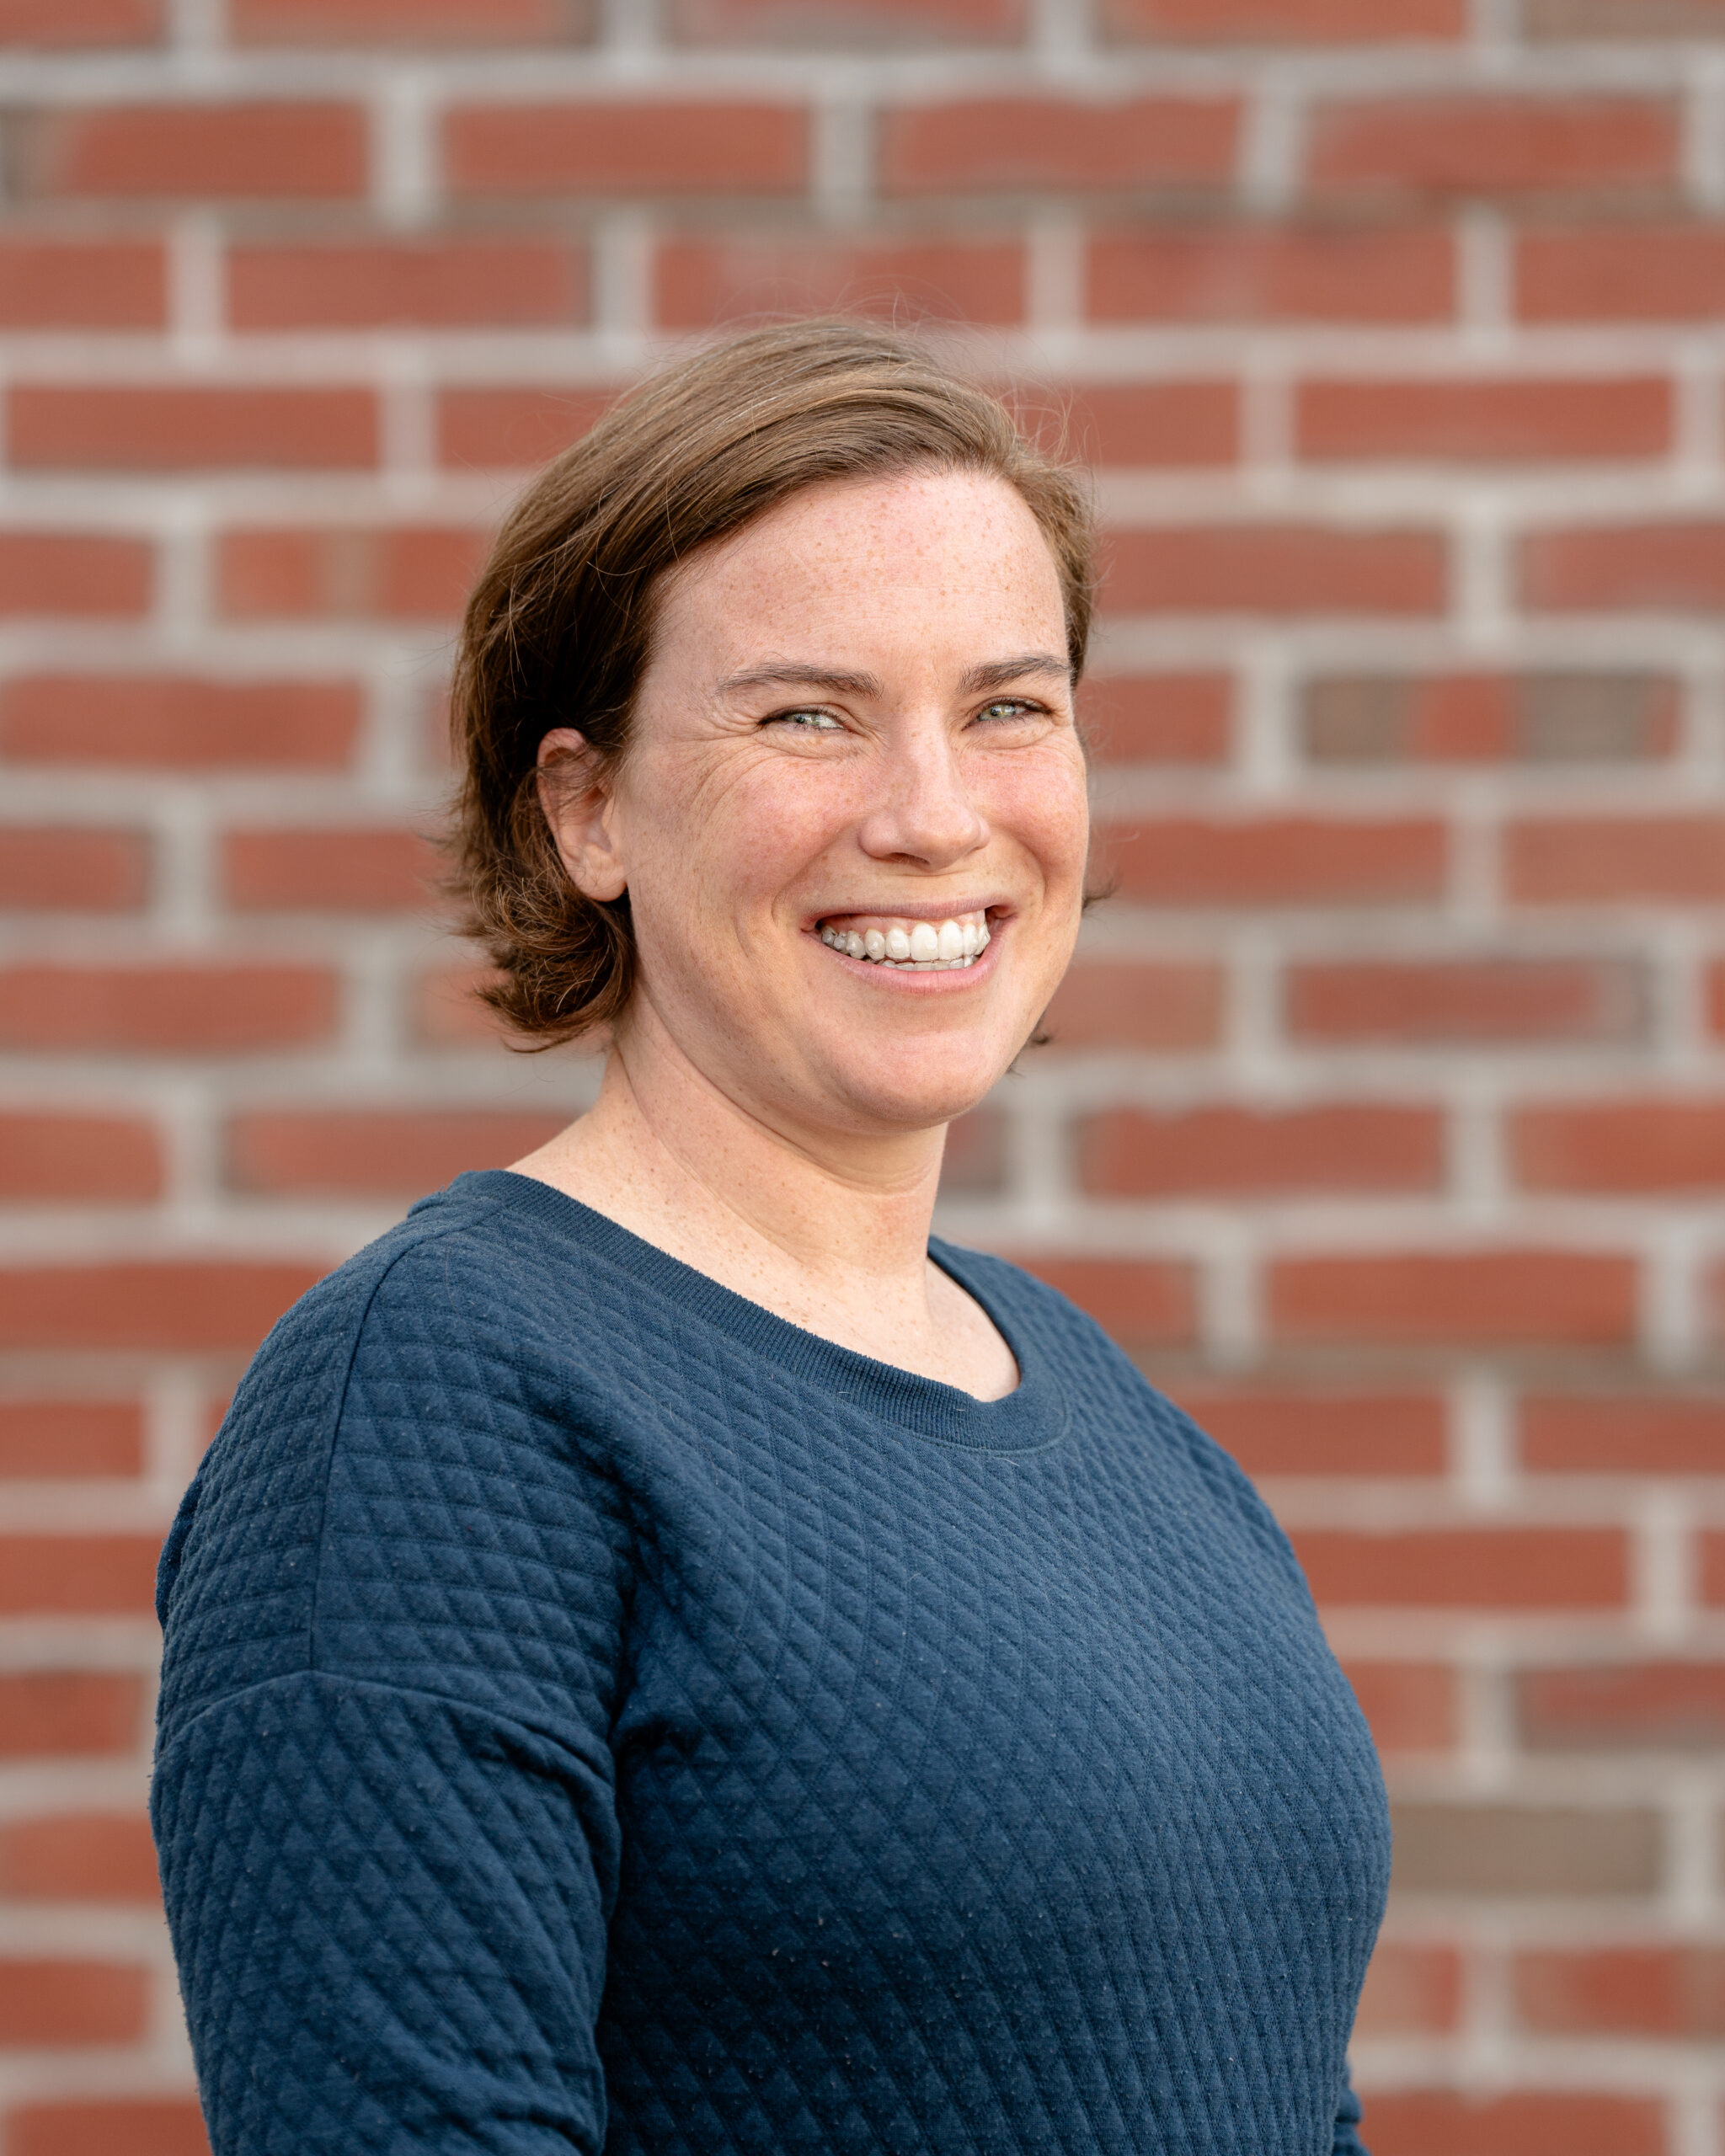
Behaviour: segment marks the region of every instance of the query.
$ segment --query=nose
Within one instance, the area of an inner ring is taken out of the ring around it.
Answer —
[[[988,824],[970,798],[960,759],[944,723],[918,728],[895,744],[882,765],[882,795],[859,825],[858,841],[870,857],[938,870],[953,867],[986,844],[991,835]]]

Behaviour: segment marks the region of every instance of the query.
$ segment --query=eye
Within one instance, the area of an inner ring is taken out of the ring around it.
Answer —
[[[990,721],[1006,721],[1037,714],[1044,707],[1026,699],[1005,698],[995,700],[984,707],[978,714],[980,719]]]
[[[841,723],[830,712],[816,708],[797,708],[772,714],[761,723],[766,725],[784,724],[805,731],[842,731]]]

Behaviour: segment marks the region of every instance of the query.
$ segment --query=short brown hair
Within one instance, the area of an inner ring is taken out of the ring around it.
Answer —
[[[669,365],[631,392],[531,483],[505,523],[466,611],[455,675],[452,722],[463,772],[451,843],[466,931],[486,945],[498,972],[480,992],[527,1046],[550,1047],[614,1022],[633,990],[635,952],[627,894],[611,905],[588,899],[568,878],[539,800],[536,759],[546,733],[575,728],[602,762],[614,765],[626,750],[633,703],[649,655],[656,590],[666,572],[813,484],[927,467],[991,472],[1017,489],[1047,536],[1063,588],[1069,652],[1076,680],[1085,658],[1092,607],[1092,531],[1087,497],[1070,468],[1028,440],[1001,401],[944,367],[911,337],[857,321],[821,318],[755,330]]]

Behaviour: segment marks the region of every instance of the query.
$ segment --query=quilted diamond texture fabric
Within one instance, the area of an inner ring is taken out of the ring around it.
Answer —
[[[265,1342],[183,1508],[162,1563],[166,1649],[154,1807],[169,1912],[216,2156],[421,2149],[678,2156],[916,2156],[916,2152],[1326,2156],[1359,2149],[1344,2048],[1387,1883],[1388,1824],[1371,1745],[1282,1534],[1233,1465],[1068,1303],[1006,1263],[935,1246],[936,1257],[991,1311],[1018,1355],[1019,1390],[987,1404],[804,1334],[545,1187],[499,1171],[462,1177],[307,1296]]]

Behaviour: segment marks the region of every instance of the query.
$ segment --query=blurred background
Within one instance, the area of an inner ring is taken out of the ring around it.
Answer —
[[[956,1134],[943,1227],[1030,1262],[1087,1305],[1256,1476],[1295,1539],[1381,1747],[1397,1810],[1397,1885],[1354,2051],[1375,2156],[1720,2156],[1725,2150],[1725,0],[0,0],[0,2156],[193,2156],[203,2147],[145,1823],[159,1537],[252,1347],[287,1302],[430,1187],[531,1147],[590,1097],[590,1062],[510,1054],[463,991],[476,960],[442,935],[429,887],[452,622],[501,505],[658,351],[725,320],[836,305],[936,324],[987,378],[1071,412],[1112,537],[1093,682],[1097,803],[1119,894],[1091,918],[1046,1047]]]

